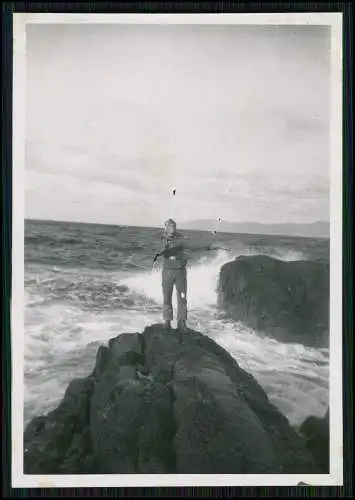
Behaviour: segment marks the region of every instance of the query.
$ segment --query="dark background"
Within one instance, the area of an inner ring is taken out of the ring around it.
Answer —
[[[352,116],[352,50],[353,34],[352,17],[353,11],[351,2],[196,2],[188,1],[166,2],[141,2],[128,1],[124,2],[85,2],[81,3],[69,2],[56,3],[26,2],[2,2],[1,20],[2,48],[2,206],[2,289],[3,312],[1,316],[2,322],[2,420],[3,438],[2,449],[3,497],[80,496],[136,497],[172,496],[185,498],[214,496],[237,497],[271,497],[283,495],[293,497],[349,497],[353,495],[352,481],[353,421],[352,410],[353,406],[352,367],[353,338],[352,321],[352,274],[353,268],[352,247],[352,195],[353,179],[352,152],[353,127]],[[344,136],[343,163],[343,376],[344,418],[344,487],[310,487],[304,486],[292,487],[257,488],[253,487],[235,488],[115,488],[88,489],[15,489],[11,487],[11,339],[10,320],[11,286],[12,194],[12,12],[31,12],[126,13],[243,13],[264,12],[268,13],[281,12],[343,12],[343,60],[344,68],[343,101],[343,132]]]

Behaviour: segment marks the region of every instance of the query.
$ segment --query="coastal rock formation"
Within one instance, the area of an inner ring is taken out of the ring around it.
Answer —
[[[223,265],[220,272],[218,295],[219,306],[223,308],[235,319],[243,322],[252,328],[283,342],[297,342],[308,346],[325,347],[329,345],[329,265],[319,262],[299,261],[285,262],[266,256],[240,256],[236,260]]]
[[[123,334],[111,339],[107,346],[100,346],[93,372],[87,378],[71,382],[59,407],[47,415],[33,419],[26,428],[24,438],[24,470],[26,474],[128,474],[199,474],[276,474],[319,473],[319,469],[308,451],[302,438],[291,426],[288,421],[269,401],[265,393],[252,376],[240,368],[231,356],[211,339],[193,330],[181,336],[177,331],[168,332],[160,325],[153,325],[146,328],[142,334]]]
[[[299,428],[300,433],[305,437],[307,449],[312,455],[323,473],[329,473],[329,465],[330,467],[329,459],[330,455],[329,440],[330,433],[329,422],[329,407],[326,413],[326,415],[322,418],[311,416],[306,419]]]

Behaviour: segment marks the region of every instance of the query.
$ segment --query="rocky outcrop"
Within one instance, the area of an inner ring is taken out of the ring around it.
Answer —
[[[307,418],[302,424],[299,429],[299,432],[305,437],[307,449],[312,455],[323,473],[329,473],[330,463],[330,452],[329,443],[330,439],[329,416],[329,407],[324,418],[320,418],[312,416]]]
[[[223,308],[235,319],[243,322],[252,328],[283,342],[296,342],[311,346],[324,347],[328,346],[329,340],[329,265],[319,262],[299,261],[285,262],[266,256],[242,256],[222,266],[220,273],[218,296],[219,306]]]
[[[197,332],[190,331],[181,338],[176,331],[168,332],[158,324],[146,328],[142,334],[122,334],[110,340],[107,346],[99,347],[94,371],[85,379],[72,381],[59,407],[46,416],[36,418],[30,422],[25,431],[24,442],[24,470],[26,474],[128,474],[152,474],[177,473],[188,474],[315,473],[319,470],[300,436],[290,425],[288,421],[269,401],[265,393],[252,376],[240,368],[231,356],[213,341]]]

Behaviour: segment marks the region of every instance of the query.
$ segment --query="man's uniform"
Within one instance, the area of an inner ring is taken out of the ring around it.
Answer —
[[[177,321],[186,321],[187,317],[187,270],[186,272],[187,259],[183,249],[187,247],[180,235],[176,233],[175,235],[165,237],[165,246],[163,252],[164,259],[162,277],[163,301],[163,319],[170,322],[173,318],[172,296],[175,284],[177,294]]]

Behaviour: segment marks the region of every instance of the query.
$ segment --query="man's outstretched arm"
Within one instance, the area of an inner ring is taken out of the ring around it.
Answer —
[[[185,250],[188,251],[208,251],[219,247],[214,247],[214,238],[211,238],[211,240],[203,244],[201,243],[194,243],[183,238],[178,243],[178,245],[169,249],[164,249],[159,253],[155,255],[154,262],[161,256],[168,257],[176,255],[180,252]]]
[[[180,245],[170,248],[171,249],[165,248],[160,252],[155,255],[153,262],[156,262],[157,258],[161,256],[168,257],[176,255],[185,249],[185,246],[182,244],[178,244]]]

